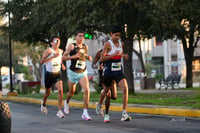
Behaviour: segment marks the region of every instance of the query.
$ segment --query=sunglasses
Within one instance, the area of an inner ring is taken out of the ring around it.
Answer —
[[[57,39],[52,41],[55,43],[58,43],[59,40]]]

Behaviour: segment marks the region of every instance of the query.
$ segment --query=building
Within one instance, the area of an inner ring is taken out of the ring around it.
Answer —
[[[165,78],[170,74],[181,74],[181,83],[185,84],[186,70],[185,60],[184,53],[182,43],[180,40],[168,40],[162,41],[158,39],[154,38],[147,40],[141,42],[141,46],[143,58],[145,64],[150,64],[152,67],[152,74],[154,75],[159,73],[163,74]],[[200,78],[200,42],[199,42],[197,47],[194,52],[193,67],[193,82],[199,84]],[[133,54],[133,68],[136,72],[141,71],[141,67],[140,63],[136,54]],[[133,46],[134,49],[139,50],[139,45],[138,41],[134,41]]]

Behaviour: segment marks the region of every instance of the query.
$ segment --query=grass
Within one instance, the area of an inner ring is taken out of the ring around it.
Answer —
[[[134,94],[129,94],[129,98],[128,103],[131,104],[140,104],[147,105],[151,104],[151,105],[170,106],[185,107],[189,108],[200,109],[200,88],[190,88],[184,90],[189,90],[193,92],[191,93],[173,93],[173,89],[171,92],[172,93],[163,93],[145,94],[138,93]],[[37,93],[35,94],[18,94],[18,96],[22,97],[41,98],[43,97],[43,94]],[[90,102],[97,102],[99,99],[100,94],[96,92],[91,92],[90,97]],[[112,103],[122,103],[122,93],[120,92],[118,92],[117,99],[115,100],[111,100]],[[79,92],[81,93],[76,94],[71,98],[74,99],[82,101],[83,99],[83,92]],[[55,92],[49,96],[49,99],[57,99],[57,93]],[[64,98],[65,100],[66,96],[64,93]]]

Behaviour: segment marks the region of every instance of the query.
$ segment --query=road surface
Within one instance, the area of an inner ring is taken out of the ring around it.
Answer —
[[[190,118],[177,117],[167,116],[160,116],[152,115],[136,114],[130,113],[133,121],[125,122],[120,121],[121,112],[110,112],[110,117],[111,123],[104,123],[102,117],[97,116],[94,109],[88,109],[92,119],[91,121],[86,121],[81,119],[82,109],[80,108],[70,108],[70,114],[65,117],[64,119],[60,119],[56,117],[57,107],[53,106],[48,106],[48,115],[45,115],[40,112],[40,105],[36,104],[24,103],[11,102],[7,102],[9,106],[11,111],[12,126],[11,133],[200,133],[200,119]]]

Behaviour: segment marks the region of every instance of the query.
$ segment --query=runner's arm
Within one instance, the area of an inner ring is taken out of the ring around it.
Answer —
[[[86,59],[90,61],[92,60],[92,57],[87,54],[85,55],[85,59]],[[88,50],[88,46],[86,44],[86,51],[89,51]],[[86,52],[86,53],[87,53],[88,52]]]
[[[80,54],[78,53],[72,56],[69,56],[70,52],[74,49],[74,45],[72,44],[70,44],[66,49],[62,57],[62,61],[64,61],[78,58],[80,57]]]
[[[94,69],[98,68],[96,66],[96,64],[100,58],[101,52],[102,51],[98,51],[96,54],[94,59],[92,63],[92,68]]]
[[[40,63],[43,64],[53,59],[55,56],[53,56],[49,57],[49,56],[51,53],[51,52],[50,48],[47,48],[44,52],[41,60]]]
[[[105,55],[111,50],[111,46],[109,42],[106,42],[104,45],[104,47],[100,57],[100,62],[104,62],[111,59],[113,57],[121,54],[122,53],[118,51],[108,56]]]

